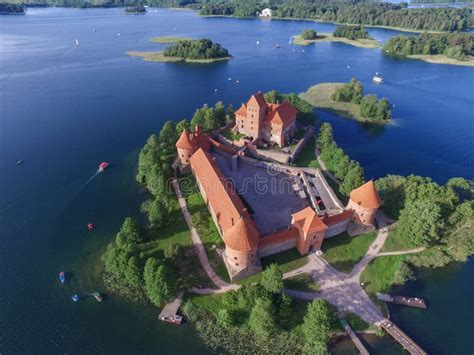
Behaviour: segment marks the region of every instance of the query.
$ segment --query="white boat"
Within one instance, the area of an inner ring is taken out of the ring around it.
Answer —
[[[289,41],[289,45],[293,44],[292,43],[292,37],[290,37]]]
[[[376,83],[383,83],[383,79],[377,72],[376,74],[373,78],[373,81]]]
[[[256,41],[256,44],[259,45],[261,43],[258,41]]]
[[[76,38],[75,40],[75,45],[78,46],[79,46],[79,42]]]

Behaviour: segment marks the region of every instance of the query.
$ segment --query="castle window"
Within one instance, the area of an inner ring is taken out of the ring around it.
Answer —
[[[255,128],[251,127],[251,131],[252,130]]]
[[[241,128],[244,128],[244,125],[242,123]]]
[[[234,257],[235,260],[238,260],[237,257]]]
[[[184,158],[184,154],[182,154],[183,159]]]
[[[238,262],[237,264],[236,262],[236,266],[239,266]]]

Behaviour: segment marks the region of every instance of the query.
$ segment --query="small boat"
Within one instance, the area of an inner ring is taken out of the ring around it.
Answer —
[[[258,41],[256,41],[256,44],[259,45],[261,43]]]
[[[237,85],[239,82],[239,80],[236,80]]]
[[[103,300],[103,298],[99,292],[95,292],[91,295],[93,295],[95,299],[99,302],[102,302]]]
[[[290,37],[289,41],[289,45],[293,44],[292,43],[292,37]]]
[[[79,46],[79,42],[78,39],[75,39],[75,45],[78,46]]]
[[[75,294],[71,297],[74,302],[78,302],[80,300],[80,296],[77,294]]]
[[[63,271],[59,273],[59,278],[60,282],[64,284],[65,282],[65,272]]]
[[[121,34],[119,33],[117,33],[117,36],[121,36]]]
[[[93,230],[95,226],[93,225],[95,224],[89,223],[87,226],[88,230]]]
[[[109,164],[108,162],[103,162],[101,163],[100,164],[98,170],[99,172],[103,172],[105,168],[107,168]]]
[[[218,91],[217,87],[215,90],[214,88],[214,92],[217,93]]]
[[[280,45],[278,44],[277,43],[275,47],[278,49],[280,48]]]
[[[373,81],[376,83],[383,83],[383,78],[380,76],[379,75],[377,72],[376,74],[373,78]]]
[[[18,160],[17,163],[17,165],[22,165],[23,164],[23,160]]]

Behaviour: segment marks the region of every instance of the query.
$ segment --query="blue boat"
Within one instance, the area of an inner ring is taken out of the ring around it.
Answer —
[[[59,278],[59,279],[61,283],[65,283],[65,273],[63,270],[61,273],[60,271]]]
[[[75,293],[72,297],[72,299],[74,302],[78,302],[80,300],[80,296],[76,294]]]

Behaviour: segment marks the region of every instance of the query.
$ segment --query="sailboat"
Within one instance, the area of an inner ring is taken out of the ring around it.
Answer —
[[[289,41],[289,45],[293,44],[292,43],[292,37],[290,37]]]
[[[75,45],[78,46],[79,46],[79,42],[78,39],[75,39]]]

